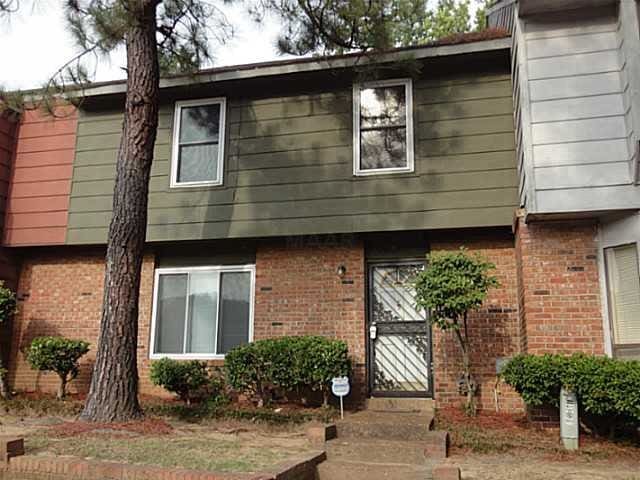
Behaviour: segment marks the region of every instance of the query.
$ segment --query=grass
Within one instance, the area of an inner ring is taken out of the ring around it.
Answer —
[[[104,433],[79,435],[71,437],[55,437],[45,430],[27,436],[25,448],[29,454],[65,455],[97,460],[116,461],[131,464],[140,464],[224,472],[258,472],[281,462],[293,455],[306,451],[301,447],[279,447],[260,442],[237,438],[216,438],[216,436],[200,433],[196,435],[181,434],[155,437]]]
[[[335,416],[335,411],[328,409],[305,409],[287,405],[259,408],[223,402],[206,402],[188,406],[180,402],[141,397],[145,420],[121,424],[97,424],[75,421],[83,406],[83,398],[73,397],[60,401],[49,395],[21,394],[8,401],[0,401],[0,415],[7,413],[0,424],[24,435],[27,454],[80,457],[97,460],[211,471],[244,473],[261,471],[308,450],[308,444],[298,425],[315,420],[326,420]]]

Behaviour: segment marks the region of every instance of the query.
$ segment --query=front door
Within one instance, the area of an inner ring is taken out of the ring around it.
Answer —
[[[369,288],[368,301],[368,333],[369,341],[368,368],[370,391],[373,396],[406,396],[424,397],[432,395],[431,362],[431,335],[424,311],[415,309],[414,290],[410,283],[416,273],[424,268],[424,261],[401,262],[370,264],[368,271]]]

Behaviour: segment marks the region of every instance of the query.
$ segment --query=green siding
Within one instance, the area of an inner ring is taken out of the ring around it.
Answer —
[[[415,173],[353,177],[351,90],[345,87],[334,92],[255,100],[227,97],[227,136],[224,186],[169,189],[171,137],[173,105],[161,107],[158,140],[150,184],[148,241],[158,241],[253,237],[283,235],[413,230],[510,225],[517,198],[510,75],[506,74],[472,75],[414,81]],[[111,111],[84,112],[79,121],[77,145],[69,213],[67,242],[73,244],[101,243],[105,241],[110,215],[115,172],[115,161],[122,119],[121,113]]]

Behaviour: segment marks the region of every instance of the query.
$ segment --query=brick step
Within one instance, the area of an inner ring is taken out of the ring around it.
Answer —
[[[430,415],[434,415],[434,403],[433,399],[427,398],[404,398],[382,397],[373,397],[366,400],[366,410],[380,412],[404,412]]]
[[[390,440],[350,439],[343,439],[339,438],[326,443],[326,448],[327,458],[332,461],[342,461],[372,463],[381,463],[410,464],[419,466],[427,463],[429,451],[426,451],[425,442],[394,441]]]
[[[337,423],[337,438],[365,438],[412,441],[430,440],[434,437],[431,429],[433,425],[433,415],[419,415],[403,413],[394,413],[366,411],[351,415],[344,420]]]
[[[432,472],[430,467],[405,464],[383,463],[371,463],[339,461],[328,460],[318,465],[317,470],[317,480],[395,480],[399,479],[406,480],[428,480],[432,479]]]

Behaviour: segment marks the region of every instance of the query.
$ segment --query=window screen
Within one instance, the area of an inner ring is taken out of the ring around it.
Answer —
[[[253,270],[247,270],[247,267],[213,267],[202,269],[173,269],[169,272],[159,272],[157,276],[153,355],[190,356],[222,355],[234,347],[249,341],[252,310],[251,306],[253,277]]]
[[[614,343],[618,345],[640,344],[640,274],[638,264],[638,257],[636,243],[605,249],[607,272],[607,282]]]

